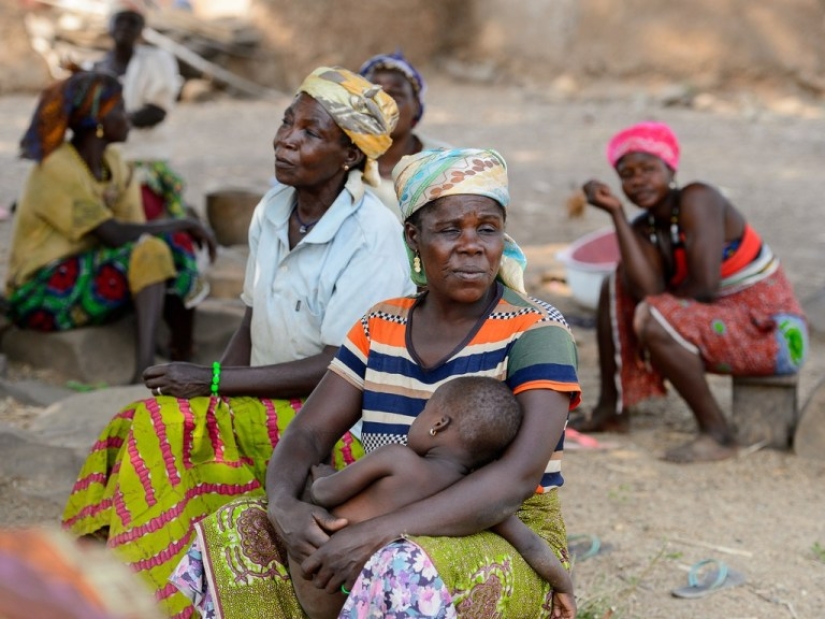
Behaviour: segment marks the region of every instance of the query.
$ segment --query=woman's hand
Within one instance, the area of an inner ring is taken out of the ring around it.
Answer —
[[[374,553],[398,536],[383,536],[375,526],[375,521],[371,521],[373,526],[364,527],[365,523],[349,526],[333,535],[302,563],[302,569],[305,574],[312,577],[313,582],[317,588],[323,589],[328,593],[335,593],[343,585],[350,589],[366,563]]]
[[[338,471],[329,464],[323,463],[311,466],[311,472],[310,470],[311,478],[313,482],[318,479],[323,477],[327,477],[336,473]]]
[[[211,389],[212,369],[208,367],[182,362],[169,363],[151,366],[143,372],[144,384],[156,395],[165,395],[188,399],[199,396],[209,396]]]
[[[269,519],[287,548],[289,555],[299,563],[303,562],[330,539],[330,534],[344,527],[347,523],[346,519],[336,518],[324,509],[315,505],[296,500],[291,502],[286,506],[269,503],[268,508]]]
[[[211,229],[206,226],[198,219],[189,217],[186,220],[188,224],[186,231],[190,234],[197,245],[202,248],[205,246],[208,250],[211,262],[215,261],[217,253],[217,243],[214,234]]]
[[[577,612],[577,607],[574,595],[571,593],[564,593],[556,591],[553,595],[552,600],[552,604],[551,619],[575,619]]]
[[[582,188],[585,194],[588,203],[611,214],[619,212],[622,212],[623,208],[621,202],[617,197],[613,195],[609,187],[605,184],[596,180],[591,180],[584,184]]]

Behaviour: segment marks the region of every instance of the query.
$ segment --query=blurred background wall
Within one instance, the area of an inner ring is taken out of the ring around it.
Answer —
[[[306,72],[321,63],[354,67],[371,54],[401,49],[417,64],[465,79],[501,82],[543,82],[560,80],[559,84],[576,87],[604,79],[647,86],[680,83],[686,88],[709,90],[764,88],[819,98],[825,94],[825,0],[610,0],[292,0],[189,0],[195,13],[205,19],[220,19],[229,16],[246,20],[261,33],[261,41],[253,55],[225,60],[227,67],[243,76],[273,88],[292,89]],[[40,88],[49,78],[43,63],[31,48],[23,22],[25,14],[49,8],[36,0],[1,0],[0,9],[0,93]]]

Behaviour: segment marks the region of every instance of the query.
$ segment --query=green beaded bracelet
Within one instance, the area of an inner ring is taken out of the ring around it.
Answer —
[[[218,396],[220,381],[221,367],[220,362],[216,361],[212,363],[213,374],[211,386],[211,394],[214,398]]]

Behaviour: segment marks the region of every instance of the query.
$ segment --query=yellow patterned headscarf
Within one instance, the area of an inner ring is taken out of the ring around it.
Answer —
[[[330,115],[337,124],[366,156],[366,164],[364,172],[364,182],[375,187],[380,184],[380,178],[376,159],[386,152],[392,142],[390,135],[398,120],[398,111],[395,101],[378,86],[371,83],[364,78],[344,68],[321,67],[314,70],[299,87],[298,92],[304,92],[317,101]]]
[[[510,202],[506,161],[498,152],[492,149],[430,149],[402,158],[393,170],[393,178],[403,220],[407,220],[412,214],[436,199],[451,195],[469,194],[489,197],[506,209]],[[526,266],[526,258],[519,246],[509,235],[505,234],[505,244],[498,275],[506,285],[520,292],[525,293],[523,275]],[[423,272],[417,274],[411,267],[411,278],[417,286],[426,286],[426,278]],[[415,255],[407,247],[411,265]]]

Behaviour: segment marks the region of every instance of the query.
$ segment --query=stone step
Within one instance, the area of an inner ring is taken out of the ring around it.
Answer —
[[[25,405],[40,407],[48,406],[74,394],[75,392],[67,388],[49,384],[35,379],[28,379],[18,380],[13,382],[4,378],[0,378],[0,398],[9,397]]]
[[[129,316],[109,325],[83,328],[63,332],[45,333],[12,327],[5,332],[0,343],[0,349],[13,361],[26,363],[36,368],[50,369],[84,383],[126,384],[132,377],[134,370],[134,318]]]
[[[128,316],[109,325],[83,328],[64,332],[44,333],[12,327],[3,332],[0,342],[0,350],[11,361],[26,363],[34,367],[55,370],[68,378],[89,384],[123,385],[128,383],[134,372],[134,316]],[[198,306],[195,316],[195,346],[193,362],[207,364],[219,358],[240,323],[246,308],[240,300],[207,299]],[[168,332],[164,326],[159,330],[158,342],[162,350],[168,340]]]
[[[130,385],[102,389],[85,393],[76,393],[50,406],[30,423],[28,430],[30,434],[37,437],[37,441],[44,444],[59,446],[73,450],[83,457],[94,443],[105,426],[120,409],[133,402],[152,397],[150,392],[144,385]]]
[[[0,462],[0,479],[13,479],[14,490],[21,494],[45,500],[58,505],[63,505],[70,492],[83,461],[83,456],[75,450],[59,446],[42,444],[33,434],[6,427],[0,427],[0,453],[4,454]]]
[[[210,297],[218,299],[238,299],[242,293],[249,248],[245,245],[236,245],[229,247],[219,246],[215,262],[211,265],[206,273],[206,277],[211,287]]]

